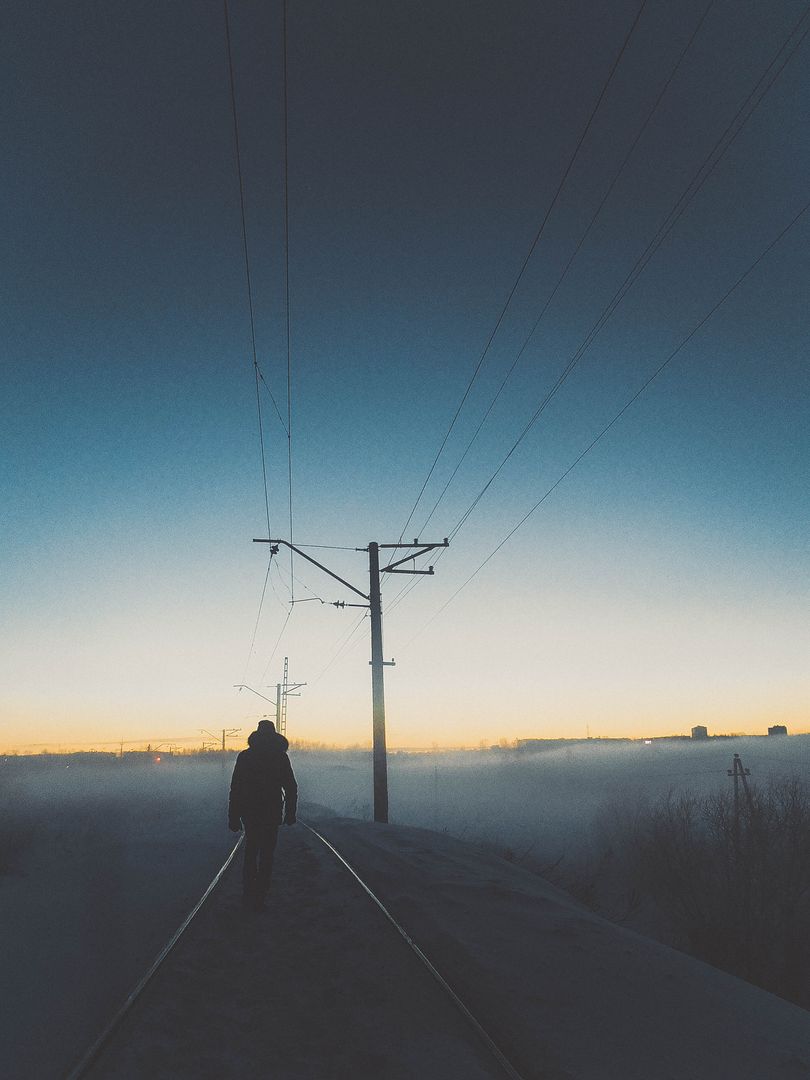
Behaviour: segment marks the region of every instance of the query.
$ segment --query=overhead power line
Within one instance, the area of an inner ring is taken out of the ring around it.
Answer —
[[[286,435],[288,430],[283,416],[282,415],[276,399],[273,394],[271,389],[265,378],[260,366],[257,364],[258,377],[261,383],[264,387],[274,407],[277,416],[282,427]]]
[[[568,273],[572,264],[583,245],[644,133],[649,125],[663,98],[716,1],[709,0],[688,41],[681,51],[673,67],[630,145],[602,198],[563,269],[545,303],[472,436],[424,522],[420,532],[425,530],[476,440],[552,301]],[[385,612],[393,611],[419,584],[418,578],[404,586],[389,605]],[[446,548],[438,553],[437,562],[445,553]]]
[[[594,213],[563,268],[537,317],[468,443],[419,531],[424,532],[442,501],[498,400],[568,273],[615,187],[636,147],[643,136],[682,63],[698,34],[716,0],[709,1],[688,41],[681,51],[673,67],[630,145]]]
[[[520,268],[494,326],[480,355],[471,377],[458,405],[400,535],[400,541],[407,529],[472,388],[535,250],[545,230],[547,224],[612,80],[617,70],[646,4],[646,0],[642,1],[616,57],[561,177],[556,190]]]
[[[248,669],[253,653],[259,624],[263,607],[272,565],[272,554],[269,560],[260,598],[257,614],[254,626],[247,658],[245,666],[245,673],[242,680],[243,683],[247,676]]]
[[[624,415],[658,378],[683,349],[810,209],[809,200],[768,244],[722,296],[670,353],[613,417],[589,443],[567,468],[457,589],[407,644],[406,648],[432,623],[473,580],[490,561],[619,421]]]
[[[810,11],[809,4],[782,42],[760,78],[738,108],[734,116],[717,140],[614,295],[608,303],[551,389],[546,395],[500,464],[451,531],[451,537],[455,537],[508,460],[526,436],[615,310],[713,171],[807,36],[808,30],[799,33]],[[386,609],[393,610],[418,584],[417,580],[405,586]],[[542,318],[544,308],[522,346],[516,362]],[[706,17],[710,4],[693,33],[688,48]],[[643,131],[643,127],[626,156],[625,162]],[[672,74],[659,95],[659,101],[671,79]]]
[[[355,551],[359,550],[355,546],[341,545],[311,544],[306,544],[298,543],[297,547],[304,549],[338,550]]]
[[[230,97],[233,129],[235,160],[239,186],[240,220],[255,388],[265,510],[268,533],[270,529],[269,495],[261,391],[263,385],[271,400],[277,416],[287,436],[289,529],[291,540],[293,536],[292,425],[292,372],[289,270],[289,194],[288,171],[288,89],[287,66],[287,2],[283,0],[282,48],[283,96],[283,240],[284,264],[283,289],[284,296],[287,381],[287,414],[286,423],[275,397],[259,365],[256,341],[255,313],[246,218],[244,178],[242,164],[228,1],[223,0]],[[263,585],[248,657],[248,666],[252,656],[269,581],[275,589],[271,578],[272,560],[271,555]],[[267,663],[269,667],[289,621],[295,599],[295,581],[292,549],[290,559],[290,606],[276,644]]]
[[[254,306],[246,222],[243,170],[242,169],[238,119],[235,90],[229,12],[227,0],[223,0],[224,10],[230,96],[234,141],[235,159],[239,186],[241,233],[244,260],[252,355],[256,392],[257,411],[265,508],[268,531],[270,530],[270,522],[268,488],[260,389],[260,380],[264,382],[258,363],[256,343]],[[273,401],[283,425],[283,418],[270,389],[265,382],[265,386]]]
[[[362,611],[348,631],[338,641],[334,648],[333,654],[326,665],[311,683],[313,686],[319,682],[333,666],[345,650],[356,636],[357,632],[368,615],[368,611]]]
[[[264,680],[275,656],[294,609],[291,604],[287,611],[285,619],[261,676],[259,682],[262,684]]]
[[[573,370],[642,273],[651,259],[718,165],[751,116],[806,38],[810,29],[806,29],[791,43],[810,12],[809,5],[779,48],[763,74],[742,103],[669,212],[659,228],[564,368],[554,384],[541,401],[504,457],[450,532],[450,538],[455,537],[497,477],[571,374]]]
[[[286,335],[287,385],[287,426],[289,514],[290,543],[294,542],[293,527],[292,435],[291,354],[291,328],[289,272],[289,192],[288,169],[288,86],[287,63],[287,0],[283,0],[282,57],[283,99],[283,179],[284,201],[284,291]],[[290,548],[291,602],[295,601],[294,588],[295,579],[294,571],[294,552]]]

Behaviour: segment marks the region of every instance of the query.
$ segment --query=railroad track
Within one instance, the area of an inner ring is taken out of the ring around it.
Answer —
[[[371,903],[379,909],[401,940],[416,957],[455,1008],[465,1020],[471,1031],[499,1068],[500,1074],[514,1080],[523,1080],[521,1075],[491,1036],[482,1022],[473,1014],[459,994],[448,982],[430,959],[362,878],[357,871],[331,843],[314,828],[299,819],[299,823],[342,865]],[[142,995],[172,952],[200,910],[217,887],[236,855],[243,841],[241,836],[201,897],[166,944],[108,1024],[79,1061],[66,1075],[65,1080],[83,1080],[91,1071],[110,1040],[132,1008]]]
[[[79,1061],[66,1076],[66,1080],[79,1080],[87,1075],[106,1045],[125,1017],[150,983],[218,884],[233,860],[244,839],[242,834],[221,867],[199,900],[157,956],[145,974],[133,989],[109,1023]]]

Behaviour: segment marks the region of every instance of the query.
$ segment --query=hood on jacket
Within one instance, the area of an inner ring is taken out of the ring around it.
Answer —
[[[283,736],[272,730],[256,730],[248,736],[248,745],[251,749],[260,751],[261,753],[273,751],[283,753],[287,751],[289,746],[288,740]]]

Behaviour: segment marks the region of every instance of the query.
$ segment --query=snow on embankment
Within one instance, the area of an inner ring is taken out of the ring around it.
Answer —
[[[463,842],[422,830],[339,819],[311,820],[337,847],[423,948],[527,1080],[755,1080],[810,1077],[810,1013],[691,958],[598,918],[537,876]],[[236,866],[101,1059],[97,1076],[244,1076],[266,1069],[288,1080],[353,1077],[470,1079],[500,1074],[466,1037],[460,1020],[350,876],[309,832],[297,827],[282,831],[271,910],[263,916],[242,914],[238,904],[239,874]]]

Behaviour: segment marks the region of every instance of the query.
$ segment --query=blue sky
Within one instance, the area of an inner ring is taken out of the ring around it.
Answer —
[[[201,727],[250,726],[265,705],[232,685],[274,686],[284,654],[306,692],[290,706],[290,735],[333,742],[366,740],[370,725],[367,624],[335,655],[359,615],[310,602],[289,609],[289,561],[274,564],[253,650],[249,651],[268,553],[250,540],[266,532],[222,5],[57,3],[11,4],[4,43],[3,278],[3,652],[1,742],[8,745],[195,736]],[[807,729],[808,214],[801,218],[581,464],[446,608],[449,598],[808,201],[808,43],[804,40],[644,271],[427,578],[386,616],[389,735],[394,745],[469,744],[522,735],[663,733],[706,721],[715,730],[761,730],[773,718]],[[294,541],[347,546],[397,539],[638,9],[638,3],[311,3],[288,5],[289,240]],[[575,260],[428,527],[428,540],[450,535],[802,15],[802,3],[715,2],[704,20]],[[708,3],[647,1],[407,533],[417,533],[474,432]],[[259,363],[286,417],[281,4],[230,3],[230,14]],[[287,436],[262,390],[272,531],[289,539]],[[296,562],[296,598],[350,599],[312,569]],[[364,586],[363,552],[321,552],[330,566]],[[400,592],[400,579],[383,583],[387,604]]]

